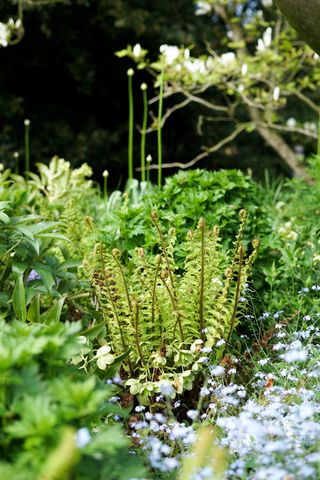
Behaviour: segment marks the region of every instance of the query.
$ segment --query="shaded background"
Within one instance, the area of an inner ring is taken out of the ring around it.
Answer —
[[[13,152],[18,151],[23,158],[23,120],[28,117],[31,121],[31,163],[48,162],[55,153],[68,160],[76,167],[85,161],[93,167],[96,179],[101,178],[102,171],[107,168],[110,172],[110,187],[123,186],[127,172],[127,69],[133,64],[129,60],[117,58],[113,53],[131,44],[140,43],[155,58],[161,44],[195,45],[195,53],[203,53],[207,41],[216,47],[225,32],[216,20],[194,15],[194,5],[192,0],[159,1],[137,0],[75,0],[46,5],[27,6],[24,11],[25,36],[18,45],[0,49],[0,161],[14,168]],[[198,136],[196,127],[198,107],[192,105],[175,113],[165,125],[163,132],[164,162],[176,161],[187,162],[199,153],[202,145],[209,145],[225,135],[224,125],[207,125],[202,136]],[[249,141],[245,135],[207,160],[199,162],[196,167],[215,169],[225,167],[252,168],[255,177],[263,177],[265,168],[269,167],[272,175],[286,174],[272,151],[265,147],[259,136],[253,134]],[[141,82],[146,81],[149,87],[149,96],[152,90],[152,79],[144,72],[137,72],[134,77],[135,99],[135,122],[141,124],[142,109]],[[0,20],[5,21],[10,17],[16,17],[16,7],[10,0],[3,0],[0,6]],[[151,153],[156,159],[156,133],[147,137],[147,153]],[[135,133],[135,160],[139,164],[139,134]],[[248,8],[260,8],[260,1],[248,1]],[[167,169],[165,175],[174,173],[175,169]],[[165,107],[171,106],[166,102]]]

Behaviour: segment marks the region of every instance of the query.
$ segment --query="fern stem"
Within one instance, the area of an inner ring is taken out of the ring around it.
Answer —
[[[242,270],[243,256],[243,248],[244,247],[240,246],[239,251],[239,270],[237,280],[235,297],[234,302],[233,310],[230,322],[230,328],[227,339],[227,343],[229,342],[234,326],[238,307],[240,295],[241,283]]]
[[[199,322],[200,336],[201,340],[204,340],[204,263],[205,259],[204,250],[205,244],[204,246],[205,240],[204,236],[205,232],[205,221],[202,217],[199,222],[199,224],[201,231],[201,259],[200,282],[200,287],[199,310]]]
[[[169,288],[165,282],[164,283],[172,300],[174,310],[177,314],[177,320],[179,327],[180,334],[181,340],[184,344],[184,337],[181,320],[180,314],[178,308],[175,288],[169,259],[166,246],[165,240],[158,222],[158,218],[156,212],[153,211],[151,215],[152,220],[158,232],[162,249],[167,267],[172,293],[171,293]]]
[[[135,341],[140,359],[142,365],[145,366],[145,362],[140,343],[139,338],[139,306],[137,301],[133,299],[133,311],[134,327],[134,331]]]
[[[160,256],[156,259],[157,265],[156,263],[156,268],[153,285],[152,292],[152,302],[151,317],[151,321],[154,328],[154,333],[156,333],[155,331],[156,327],[155,322],[155,317],[156,297],[156,292],[157,280],[161,263],[161,256],[159,255]],[[160,327],[161,329],[161,324]]]
[[[128,285],[125,276],[124,271],[120,262],[118,258],[120,251],[116,249],[113,249],[112,251],[112,255],[117,265],[121,275],[125,290],[126,296],[127,301],[130,312],[131,314],[132,312],[132,307],[129,292]]]
[[[128,348],[125,341],[124,335],[122,330],[122,326],[118,315],[117,312],[116,306],[109,287],[108,281],[108,277],[107,277],[104,265],[104,258],[102,250],[100,248],[101,265],[103,266],[104,284],[106,288],[110,303],[111,303],[113,313],[120,335],[123,350],[125,353],[128,349]],[[128,359],[129,367],[131,375],[133,375],[133,371],[131,362],[129,358]]]
[[[181,321],[180,315],[178,310],[176,300],[174,296],[169,287],[162,276],[160,274],[160,278],[168,293],[173,307],[174,313],[176,313],[177,317],[177,319],[174,326],[174,333],[175,331],[177,323],[179,327],[180,337],[183,344],[184,342],[184,336]]]

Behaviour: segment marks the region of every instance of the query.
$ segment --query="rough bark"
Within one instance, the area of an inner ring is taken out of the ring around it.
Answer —
[[[319,55],[320,53],[320,0],[274,0],[283,14],[288,20],[289,22],[298,33],[302,39],[306,41]]]
[[[294,177],[301,177],[305,179],[308,183],[312,183],[311,177],[307,173],[304,167],[300,165],[299,161],[295,153],[281,136],[276,133],[269,128],[264,127],[259,125],[259,123],[263,123],[263,119],[258,109],[257,108],[248,106],[247,109],[250,117],[256,125],[255,128],[258,133],[265,141],[276,153],[282,160],[290,169]]]

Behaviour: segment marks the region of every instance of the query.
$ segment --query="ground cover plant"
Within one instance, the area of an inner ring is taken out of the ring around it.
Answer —
[[[86,167],[74,172],[67,163],[55,157],[48,168],[40,165],[40,176],[34,173],[28,179],[4,170],[1,179],[1,236],[2,389],[3,452],[0,463],[4,474],[20,478],[104,478],[177,479],[188,472],[190,478],[284,478],[286,474],[293,477],[318,478],[317,389],[316,385],[317,359],[319,286],[317,282],[317,234],[309,245],[309,225],[314,222],[318,192],[316,157],[312,162],[314,189],[294,180],[280,186],[259,186],[239,172],[184,172],[168,179],[162,190],[132,182],[126,193],[116,192],[107,197],[85,176],[91,173]],[[127,239],[111,228],[113,220],[122,216],[129,233]],[[303,218],[300,214],[301,196],[311,205]],[[249,235],[260,233],[260,246],[250,242]],[[270,307],[259,313],[262,304],[283,309],[272,315]],[[168,227],[171,218],[177,218],[183,212],[176,228]],[[209,221],[194,217],[207,210]],[[198,460],[188,467],[189,455],[197,455]],[[139,235],[130,235],[130,228],[138,228]],[[272,428],[277,414],[278,431]],[[266,205],[261,202],[261,197],[270,199]],[[195,198],[198,208],[190,208]],[[127,454],[125,463],[118,460]],[[272,276],[273,269],[282,274]]]

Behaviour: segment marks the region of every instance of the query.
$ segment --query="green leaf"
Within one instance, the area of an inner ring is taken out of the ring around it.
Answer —
[[[10,218],[7,214],[2,211],[0,211],[0,221],[1,221],[6,224],[8,224],[10,222]]]
[[[23,281],[23,277],[24,276],[20,275],[17,280],[13,291],[13,307],[16,314],[18,318],[21,322],[25,322],[26,320],[27,314],[26,309],[25,290]]]
[[[80,332],[79,335],[85,336],[91,340],[93,340],[98,337],[99,337],[101,333],[105,331],[106,327],[106,322],[102,322],[92,327],[87,329]]]
[[[36,295],[31,304],[28,310],[27,315],[27,320],[32,323],[40,323],[40,294],[39,294],[37,295]]]
[[[49,294],[54,284],[55,286],[55,280],[52,274],[47,266],[43,265],[37,263],[37,264],[34,265],[34,269],[40,276]]]
[[[40,316],[40,319],[41,323],[49,324],[58,323],[60,319],[62,309],[65,298],[61,297],[49,310]]]

